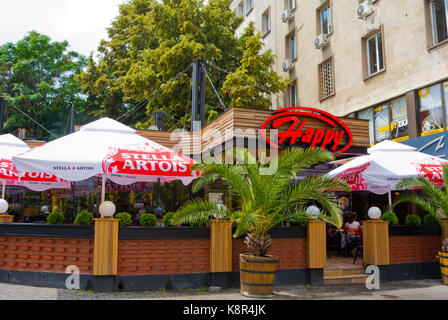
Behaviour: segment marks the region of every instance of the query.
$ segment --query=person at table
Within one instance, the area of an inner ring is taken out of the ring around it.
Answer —
[[[350,233],[356,233],[360,227],[360,223],[357,221],[356,220],[356,216],[357,216],[356,212],[351,212],[353,213],[349,213],[346,218],[346,222],[344,226],[344,230],[345,229]]]

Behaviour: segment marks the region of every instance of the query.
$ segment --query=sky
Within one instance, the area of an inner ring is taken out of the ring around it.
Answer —
[[[29,32],[34,30],[42,34],[48,35],[53,41],[62,41],[67,40],[70,45],[69,49],[83,54],[89,56],[92,51],[96,52],[101,39],[107,39],[107,29],[110,25],[112,21],[119,13],[118,5],[127,1],[125,0],[0,0],[0,45],[10,42],[16,42],[21,39]]]

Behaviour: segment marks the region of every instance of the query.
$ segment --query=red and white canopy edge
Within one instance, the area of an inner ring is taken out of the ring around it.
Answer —
[[[447,160],[416,151],[418,149],[403,144],[386,140],[368,149],[368,155],[358,157],[327,173],[327,176],[339,178],[348,183],[352,191],[370,191],[377,194],[389,193],[389,204],[391,204],[391,190],[397,190],[396,186],[402,179],[421,176],[425,177],[438,186],[443,186],[443,166],[448,164]]]
[[[2,184],[2,199],[4,199],[5,193],[5,186],[8,185],[23,186],[35,191],[43,191],[54,188],[69,189],[71,188],[71,182],[64,181],[53,175],[40,172],[26,172],[22,175],[19,175],[18,171],[14,167],[12,161],[12,157],[27,151],[31,150],[27,144],[21,140],[10,134],[0,135],[0,181]]]
[[[199,171],[193,171],[189,168],[194,164],[194,160],[143,137],[137,134],[135,130],[110,118],[103,118],[83,126],[79,131],[57,139],[20,155],[13,157],[13,161],[19,172],[36,171],[48,172],[68,181],[82,181],[94,176],[103,176],[102,202],[104,202],[106,178],[120,185],[127,185],[137,182],[155,182],[159,180],[165,182],[176,180],[181,180],[186,186],[199,176]]]

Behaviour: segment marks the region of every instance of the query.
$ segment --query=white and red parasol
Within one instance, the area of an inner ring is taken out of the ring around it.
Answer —
[[[13,161],[19,172],[36,171],[48,172],[68,181],[82,181],[94,176],[100,175],[120,185],[127,185],[138,182],[148,182],[181,180],[186,186],[199,176],[199,172],[190,170],[195,161],[183,155],[143,137],[137,134],[135,130],[109,118],[103,118],[82,127],[80,131],[55,140],[18,156],[13,157]],[[106,179],[103,179],[103,200],[104,198],[104,184]]]
[[[443,166],[448,164],[447,160],[433,156],[420,152],[415,148],[391,141],[384,141],[368,149],[368,155],[358,157],[353,160],[348,162],[327,174],[328,176],[339,178],[348,183],[353,191],[370,191],[377,194],[384,194],[396,189],[396,185],[404,178],[418,177],[421,176],[425,177],[438,186],[443,186]]]
[[[42,191],[54,188],[70,189],[71,185],[70,182],[64,181],[53,175],[40,172],[26,172],[22,175],[19,174],[12,162],[12,157],[14,156],[30,150],[27,144],[21,140],[10,134],[0,135],[0,183],[4,186],[7,185],[24,186],[35,191]],[[2,190],[2,198],[4,198],[4,192],[5,188],[3,187]]]

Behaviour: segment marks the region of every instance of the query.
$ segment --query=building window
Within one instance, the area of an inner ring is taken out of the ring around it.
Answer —
[[[386,103],[387,104],[380,105],[374,108],[374,115],[375,137],[375,142],[377,143],[386,140],[390,138],[389,115],[388,104]]]
[[[320,29],[321,33],[328,34],[332,33],[332,25],[331,12],[331,8],[329,4],[320,10]]]
[[[374,135],[373,113],[373,108],[369,108],[362,111],[358,112],[358,117],[356,118],[363,120],[368,120],[369,122],[369,129],[370,145],[372,146],[375,144]]]
[[[420,129],[421,136],[423,136],[443,131],[444,125],[443,109],[442,96],[441,84],[437,84],[430,87],[427,87],[418,91],[419,99],[419,107]]]
[[[391,121],[390,127],[391,131],[391,139],[396,142],[400,141],[409,140],[408,122],[407,103],[406,98],[407,97],[403,96],[392,100],[389,104],[390,107]]]
[[[395,142],[409,140],[408,121],[407,104],[405,95],[374,107],[369,108],[362,111],[358,112],[357,118],[363,120],[369,120],[369,130],[370,144],[373,145],[382,141],[389,139]]]
[[[382,32],[380,32],[366,40],[367,57],[368,75],[372,75],[384,69],[383,46]]]
[[[262,16],[262,25],[263,35],[266,35],[270,30],[270,15],[269,8]]]
[[[246,0],[246,14],[250,13],[252,11],[253,7],[253,1],[255,0]]]
[[[239,17],[244,16],[244,2],[241,2],[238,6],[237,10],[237,14]]]
[[[295,80],[290,87],[289,85],[289,105],[292,106],[296,106],[298,105],[297,90],[297,84]]]
[[[433,45],[437,44],[447,39],[448,39],[448,30],[447,32],[448,26],[447,22],[448,20],[448,0],[430,0],[430,8],[431,20],[433,39]]]
[[[297,48],[296,35],[294,34],[289,37],[288,36],[289,53],[289,57],[291,60],[295,60],[297,57]]]
[[[329,58],[329,59],[325,61],[319,65],[320,97],[321,100],[335,94],[334,68],[333,67],[333,58]]]

